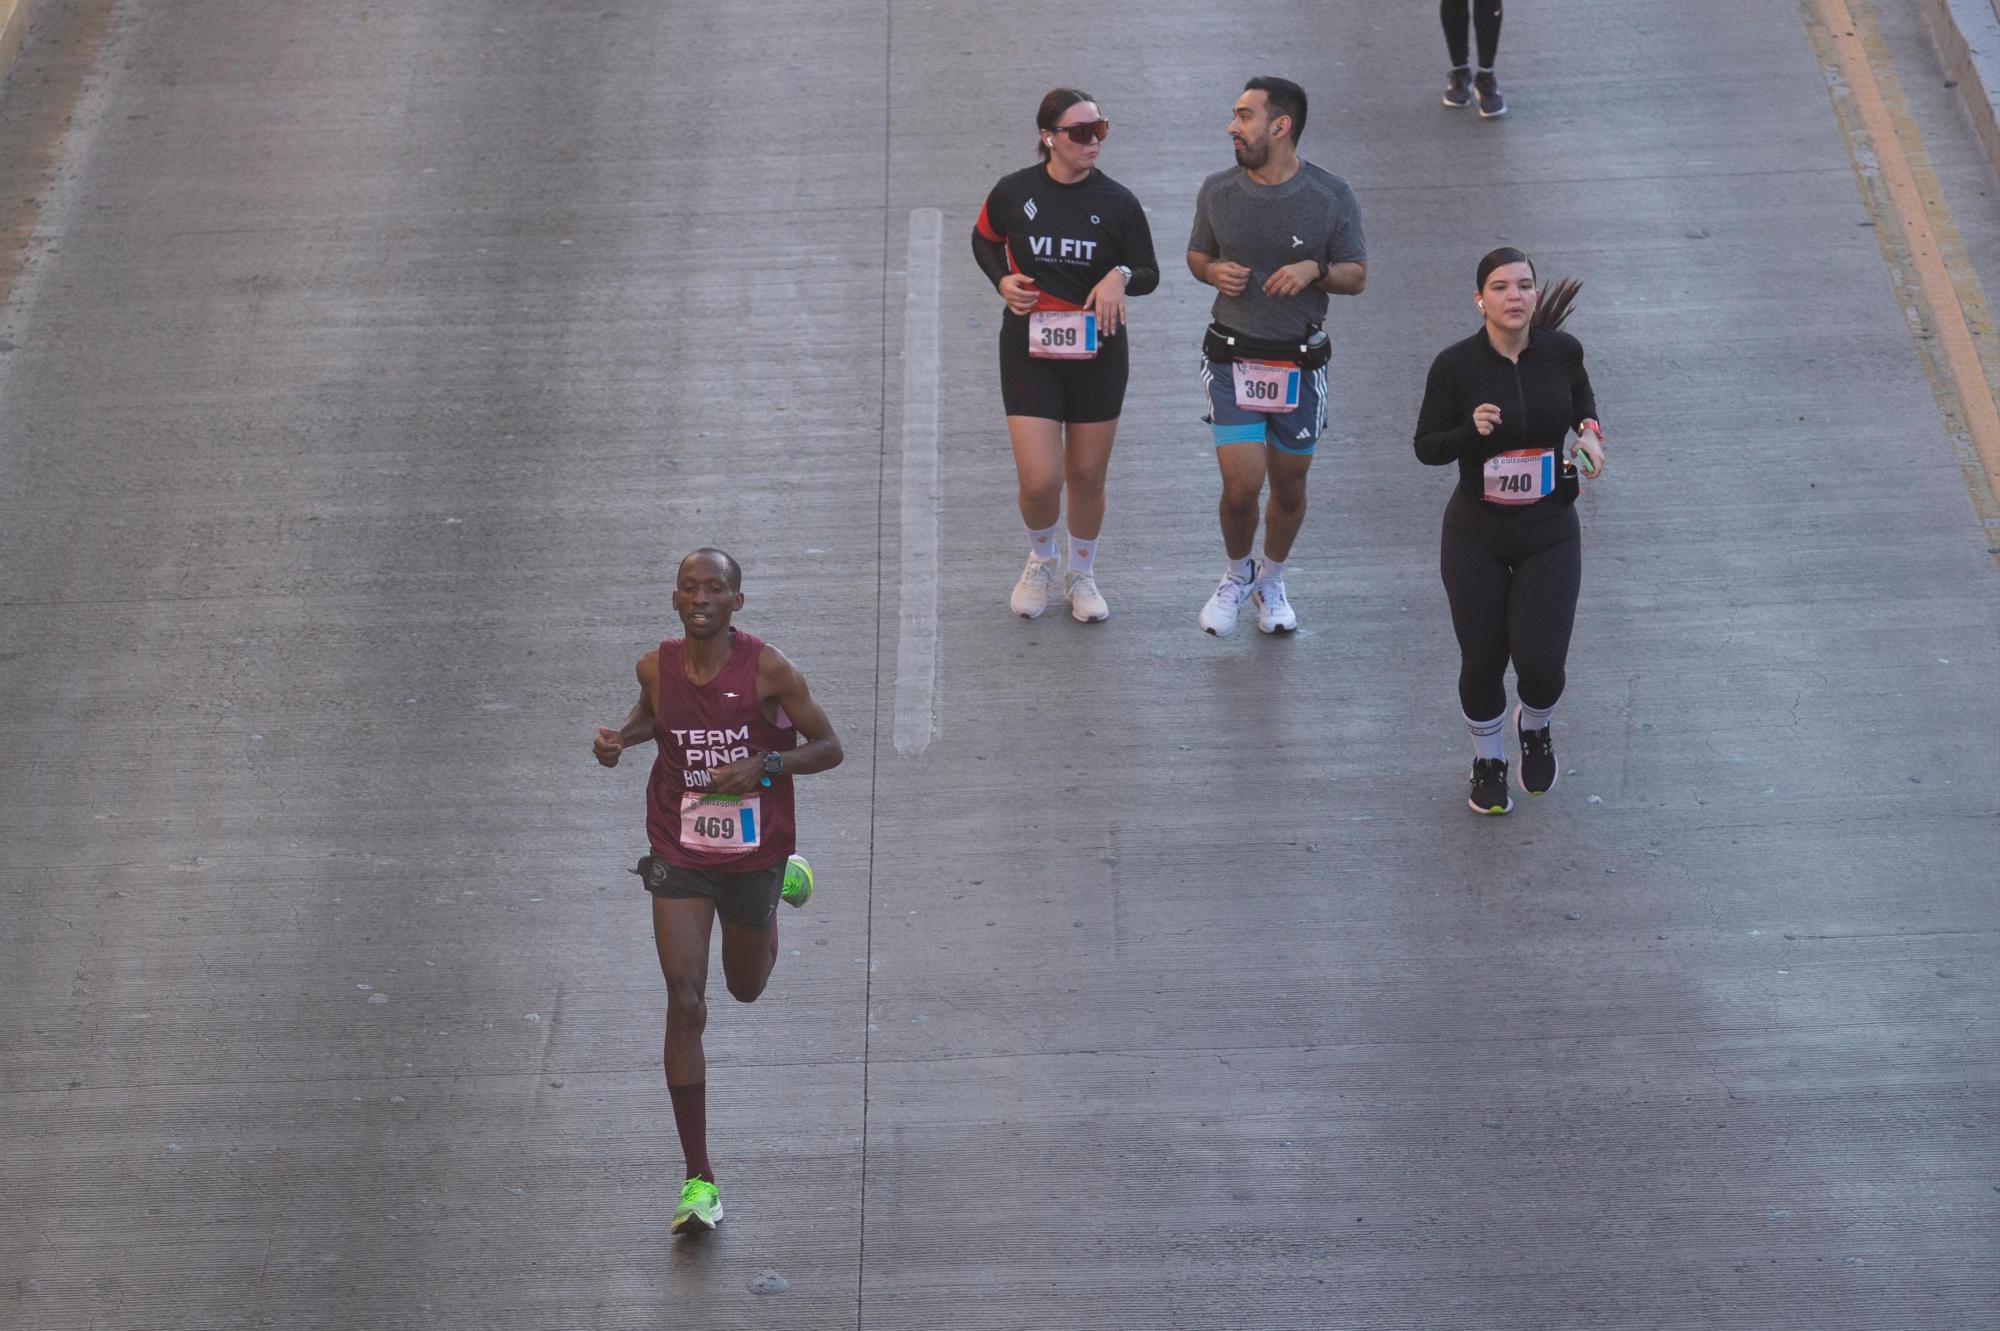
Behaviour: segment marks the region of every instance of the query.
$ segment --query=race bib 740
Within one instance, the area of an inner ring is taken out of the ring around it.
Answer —
[[[1496,455],[1485,462],[1483,469],[1483,497],[1490,502],[1513,505],[1532,503],[1553,493],[1555,488],[1555,453],[1551,450],[1514,450]]]

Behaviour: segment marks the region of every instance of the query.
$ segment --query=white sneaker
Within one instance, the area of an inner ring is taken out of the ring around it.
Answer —
[[[1057,584],[1056,559],[1040,559],[1030,556],[1022,573],[1011,593],[1010,606],[1015,615],[1028,619],[1038,618],[1045,610],[1049,599]]]
[[[1281,577],[1256,582],[1250,591],[1258,606],[1258,627],[1261,632],[1269,634],[1294,631],[1297,627],[1297,616],[1289,604],[1283,581]]]
[[[1239,581],[1235,577],[1226,575],[1199,613],[1199,623],[1204,630],[1214,636],[1228,636],[1235,627],[1242,602],[1249,594],[1251,584]]]
[[[1108,605],[1095,584],[1093,574],[1089,572],[1077,573],[1072,572],[1065,575],[1065,593],[1070,605],[1072,616],[1077,622],[1090,623],[1104,621],[1108,616]]]

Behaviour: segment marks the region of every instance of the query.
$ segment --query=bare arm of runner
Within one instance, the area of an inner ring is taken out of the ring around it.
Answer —
[[[1329,294],[1360,295],[1366,288],[1366,265],[1362,262],[1338,262],[1330,265],[1327,274],[1320,284]]]
[[[1242,295],[1247,286],[1250,273],[1248,268],[1199,251],[1191,250],[1187,253],[1188,268],[1196,280],[1213,286],[1227,296],[1234,297]]]
[[[795,777],[824,771],[839,765],[844,759],[844,749],[828,718],[812,696],[803,674],[776,648],[766,645],[759,657],[757,676],[760,699],[772,717],[782,710],[805,742],[783,754],[784,771]],[[745,794],[757,790],[762,777],[762,754],[755,755],[711,770],[710,788],[720,794]]]
[[[657,648],[640,658],[635,671],[640,687],[640,695],[620,728],[615,730],[599,725],[593,744],[594,757],[605,767],[616,767],[624,748],[653,740],[655,719],[654,700],[657,684]]]
[[[1085,299],[1085,307],[1096,314],[1100,332],[1106,336],[1116,335],[1125,319],[1125,300],[1127,281],[1122,272],[1115,266],[1099,281]]]
[[[1032,312],[1040,298],[1040,292],[1033,279],[1022,274],[1010,273],[999,282],[999,290],[1008,309],[1017,316],[1024,316]]]
[[[1331,294],[1358,295],[1366,288],[1365,264],[1358,262],[1343,262],[1330,265],[1323,280],[1319,276],[1318,262],[1308,259],[1276,269],[1262,286],[1266,294],[1279,297],[1293,296],[1315,285]]]

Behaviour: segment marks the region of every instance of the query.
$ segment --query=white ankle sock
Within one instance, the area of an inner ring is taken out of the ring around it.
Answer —
[[[1045,529],[1029,529],[1032,556],[1039,560],[1055,560],[1059,553],[1055,535],[1057,528],[1052,526]]]
[[[1504,758],[1503,737],[1502,733],[1506,715],[1504,711],[1501,715],[1487,721],[1476,721],[1469,716],[1465,718],[1468,731],[1472,737],[1476,755],[1480,759],[1499,760]]]
[[[1095,551],[1098,543],[1097,539],[1083,540],[1072,535],[1069,539],[1069,552],[1067,571],[1073,574],[1087,574],[1093,572]]]
[[[1267,554],[1266,560],[1258,567],[1258,581],[1265,582],[1282,581],[1286,567],[1286,562],[1270,559]]]
[[[1252,581],[1255,571],[1254,561],[1249,555],[1239,559],[1229,560],[1227,576],[1239,582],[1246,584]]]
[[[1545,710],[1533,709],[1523,702],[1519,707],[1519,717],[1518,728],[1524,730],[1542,730],[1548,728],[1555,707]]]

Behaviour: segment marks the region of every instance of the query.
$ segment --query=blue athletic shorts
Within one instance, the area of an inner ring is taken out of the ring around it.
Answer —
[[[1204,420],[1212,426],[1216,446],[1258,441],[1287,454],[1312,456],[1326,425],[1327,367],[1299,371],[1298,403],[1283,414],[1256,412],[1237,406],[1233,365],[1201,358],[1201,374],[1210,409]]]

